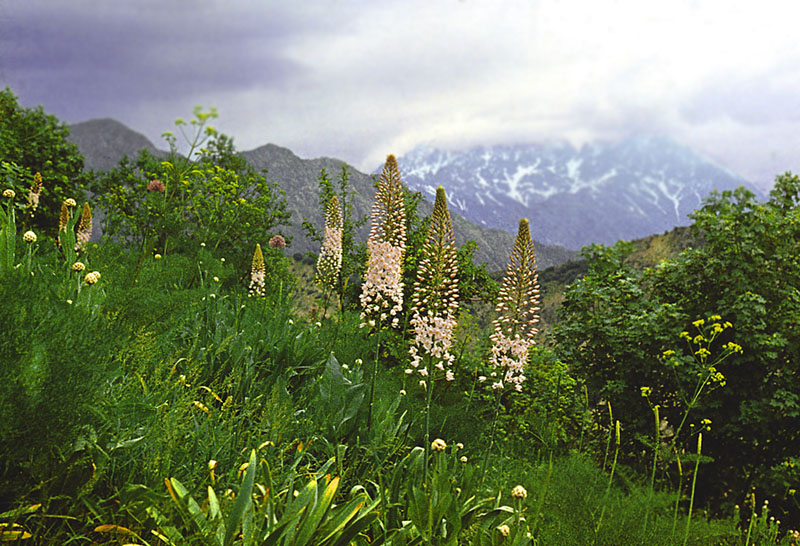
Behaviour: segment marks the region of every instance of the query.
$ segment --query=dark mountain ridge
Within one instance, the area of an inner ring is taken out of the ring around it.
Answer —
[[[300,227],[304,218],[321,227],[324,221],[318,204],[319,192],[317,179],[323,168],[333,180],[337,177],[346,163],[340,160],[331,158],[302,159],[289,150],[273,144],[268,144],[255,149],[239,153],[257,170],[265,170],[269,181],[276,182],[285,195],[288,209],[291,213],[291,224],[281,230],[292,239],[290,248],[292,252],[319,251],[317,245],[307,239]],[[89,120],[72,126],[70,140],[76,144],[84,156],[87,169],[108,170],[114,167],[123,156],[135,157],[142,148],[159,155],[167,152],[160,151],[145,137],[113,119]],[[451,211],[456,242],[460,245],[469,240],[473,240],[479,245],[474,256],[477,263],[487,262],[490,270],[501,270],[506,267],[515,238],[508,232],[476,225],[464,218],[451,207]],[[370,213],[375,191],[373,177],[348,166],[350,186],[354,192],[354,216],[364,216]],[[536,243],[538,267],[544,268],[568,261],[576,256],[575,252],[560,247]],[[419,207],[419,215],[429,215],[432,211],[432,202],[422,201]],[[366,239],[369,229],[368,222],[359,233],[362,240]]]

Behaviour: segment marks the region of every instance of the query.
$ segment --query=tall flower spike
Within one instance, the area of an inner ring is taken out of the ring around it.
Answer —
[[[37,171],[34,176],[32,185],[29,191],[28,196],[27,208],[32,216],[34,212],[38,207],[42,186],[42,175]]]
[[[454,356],[449,352],[456,323],[456,315],[458,307],[457,257],[451,221],[444,190],[441,186],[437,190],[435,202],[428,234],[422,250],[422,257],[417,272],[417,279],[414,284],[414,289],[411,325],[414,330],[415,338],[410,350],[411,364],[428,382],[434,378],[426,377],[434,371],[420,366],[423,354],[427,354],[435,360],[434,368],[443,372],[447,380],[453,380],[452,371],[446,368],[454,361]]]
[[[253,257],[251,267],[251,278],[249,290],[251,296],[265,296],[265,275],[266,271],[260,244],[257,244]]]
[[[384,322],[391,318],[391,326],[397,326],[403,303],[403,265],[406,241],[406,228],[404,199],[401,179],[395,155],[388,155],[377,185],[375,201],[372,209],[370,234],[367,243],[368,262],[360,299],[363,309],[361,318],[373,324],[376,319]]]
[[[83,250],[90,239],[92,231],[92,214],[88,203],[85,203],[82,212],[79,223],[75,247],[76,252]]]
[[[519,225],[519,230],[499,295],[496,310],[499,316],[493,323],[494,331],[490,338],[493,344],[489,361],[494,368],[505,369],[502,379],[506,384],[513,384],[516,391],[521,391],[525,379],[524,369],[530,347],[534,345],[534,336],[539,332],[535,326],[539,321],[539,290],[534,248],[527,219],[521,219]]]
[[[57,238],[58,247],[63,249],[62,237],[66,236],[67,234],[68,225],[71,215],[70,209],[68,205],[67,201],[63,201],[61,206],[59,218],[59,224]]]
[[[333,196],[326,205],[324,237],[322,247],[317,262],[316,282],[324,289],[335,291],[337,286],[342,263],[342,251],[343,219],[341,207],[337,196]]]

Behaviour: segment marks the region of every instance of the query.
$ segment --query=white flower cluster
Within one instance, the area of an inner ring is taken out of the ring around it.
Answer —
[[[335,227],[326,226],[324,232],[324,238],[317,263],[317,282],[329,289],[335,290],[342,263],[342,241],[343,229]]]
[[[453,334],[457,323],[455,318],[450,312],[444,316],[436,315],[432,316],[416,312],[410,321],[415,333],[414,344],[410,347],[411,365],[422,377],[428,376],[428,369],[422,363],[421,349],[423,354],[428,354],[437,360],[435,368],[446,373],[446,380],[453,381],[453,372],[445,368],[454,362],[455,357],[449,351],[452,345]]]
[[[265,294],[265,277],[266,271],[260,244],[257,243],[251,265],[251,278],[249,288],[250,295],[263,297]]]
[[[529,350],[534,344],[533,339],[523,339],[517,335],[512,339],[506,336],[498,326],[490,338],[493,343],[489,360],[490,365],[495,369],[500,368],[506,369],[502,380],[493,384],[493,388],[502,389],[504,386],[503,381],[507,384],[513,384],[516,391],[521,392],[522,384],[525,380],[524,369],[528,356]]]
[[[362,327],[368,323],[374,327],[374,317],[379,317],[382,324],[391,317],[391,327],[398,327],[398,314],[402,312],[403,302],[403,248],[384,241],[370,239],[367,243],[368,260],[366,274],[360,297],[360,301],[363,308],[361,318],[364,322]]]

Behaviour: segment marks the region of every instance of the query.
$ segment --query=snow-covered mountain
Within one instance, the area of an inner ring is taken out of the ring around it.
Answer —
[[[447,190],[449,206],[475,223],[515,233],[521,216],[530,219],[533,236],[547,243],[573,248],[592,243],[611,244],[620,239],[634,239],[690,223],[687,214],[696,209],[712,190],[722,191],[744,185],[758,193],[748,182],[668,139],[652,137],[634,137],[616,144],[598,143],[588,144],[578,149],[566,143],[535,145],[480,147],[458,152],[419,146],[398,160],[404,182],[413,189],[432,196],[437,186],[442,185]]]

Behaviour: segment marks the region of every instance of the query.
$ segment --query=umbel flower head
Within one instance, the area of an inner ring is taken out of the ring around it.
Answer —
[[[448,369],[455,357],[449,352],[456,323],[456,315],[458,308],[457,258],[451,220],[444,189],[440,186],[437,190],[435,202],[428,233],[422,249],[422,258],[418,267],[412,300],[412,317],[410,323],[414,331],[415,339],[410,349],[411,366],[428,381],[434,379],[426,377],[436,370],[443,372],[447,380],[453,380],[452,371]],[[421,365],[423,354],[427,354],[435,360],[434,371]]]
[[[257,244],[254,253],[251,266],[251,278],[249,288],[250,296],[264,296],[265,292],[265,277],[266,271],[260,244]]]
[[[524,368],[530,347],[534,344],[533,338],[538,332],[535,326],[539,321],[539,290],[535,259],[535,254],[527,219],[521,219],[519,226],[519,230],[499,295],[496,310],[499,316],[493,323],[494,331],[491,336],[492,346],[489,362],[494,368],[504,369],[502,380],[494,384],[503,387],[503,383],[512,384],[517,391],[521,391],[525,379]]]
[[[279,235],[275,235],[269,239],[269,246],[278,249],[282,249],[286,247],[286,241],[283,236]]]
[[[324,289],[335,291],[337,286],[342,263],[342,251],[343,219],[341,207],[337,196],[333,196],[327,203],[325,213],[325,223],[323,244],[317,262],[316,282]]]
[[[79,223],[76,239],[76,243],[74,248],[76,252],[83,250],[90,239],[92,231],[92,214],[88,203],[85,203],[83,207]]]
[[[406,239],[405,209],[402,183],[395,156],[389,154],[377,185],[375,201],[372,209],[370,234],[367,243],[367,267],[360,297],[363,310],[361,316],[363,321],[370,321],[374,324],[375,318],[383,322],[391,318],[391,326],[397,326],[399,321],[398,314],[402,311],[404,286],[402,281]]]
[[[157,179],[154,179],[149,181],[147,188],[147,191],[153,193],[153,192],[158,193],[164,193],[166,189],[165,184],[161,181]]]

